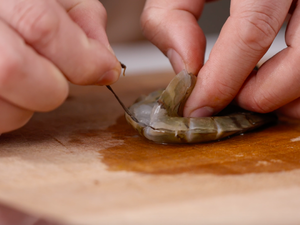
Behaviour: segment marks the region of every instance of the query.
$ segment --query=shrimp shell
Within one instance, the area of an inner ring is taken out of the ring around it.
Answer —
[[[185,70],[183,70],[173,78],[165,90],[160,90],[150,93],[148,96],[138,99],[129,109],[130,114],[125,113],[126,119],[138,132],[142,136],[157,143],[196,143],[214,141],[233,135],[243,133],[269,123],[275,122],[277,119],[276,115],[272,113],[265,114],[261,114],[248,111],[235,112],[220,116],[193,118],[182,117],[184,105],[194,87],[196,81],[196,77]]]

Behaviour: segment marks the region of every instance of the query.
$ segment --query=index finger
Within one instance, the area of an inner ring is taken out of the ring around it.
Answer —
[[[236,0],[232,0],[231,5],[230,16],[224,25],[217,41],[213,48],[208,60],[199,72],[196,85],[192,93],[185,106],[184,115],[192,117],[210,116],[220,111],[233,100],[237,94],[250,73],[261,58],[267,51],[282,25],[291,5],[292,0],[263,0],[259,1],[247,0],[242,1]]]
[[[116,80],[120,74],[121,68],[117,59],[112,52],[109,47],[105,32],[106,13],[101,3],[95,0],[72,0],[48,1],[32,0],[28,1],[10,0],[10,1],[0,1],[0,15],[6,23],[13,27],[26,42],[29,45],[38,53],[53,63],[72,82],[78,84],[92,84],[97,83],[108,84]],[[100,32],[91,32],[91,25],[84,30],[80,27],[92,23],[99,25],[96,30]],[[79,14],[82,20],[77,19]],[[71,16],[67,14],[69,9]],[[82,24],[76,24],[78,20]],[[109,76],[104,77],[105,73]],[[82,12],[86,12],[84,16]]]
[[[184,68],[195,74],[198,72],[203,64],[205,48],[205,37],[201,29],[198,25],[197,21],[202,11],[205,0],[163,0],[165,1],[157,0],[147,0],[141,19],[142,28],[145,36],[163,52],[169,59],[176,73],[180,72]]]

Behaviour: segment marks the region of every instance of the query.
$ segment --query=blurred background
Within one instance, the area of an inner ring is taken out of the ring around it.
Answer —
[[[140,16],[146,0],[100,0],[106,9],[108,14],[107,27],[107,34],[110,42],[119,60],[128,66],[127,74],[129,75],[146,74],[158,72],[168,72],[173,70],[167,58],[154,46],[143,37],[140,26]],[[229,16],[230,0],[220,0],[206,3],[202,15],[198,23],[206,35],[207,41],[207,46],[205,58],[208,58],[210,51],[213,46],[224,23]],[[273,44],[271,48],[261,61],[264,61],[282,49],[286,47],[284,40],[284,26]]]

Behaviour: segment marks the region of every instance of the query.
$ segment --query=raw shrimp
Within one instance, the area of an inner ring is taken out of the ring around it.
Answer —
[[[125,114],[127,120],[138,132],[142,136],[157,143],[195,143],[213,141],[218,140],[233,135],[243,133],[269,123],[275,122],[277,119],[276,115],[272,113],[265,114],[261,114],[243,110],[236,112],[230,112],[224,115],[208,117],[192,118],[182,117],[184,105],[194,87],[196,81],[196,77],[184,70],[174,77],[165,90],[159,90],[151,93],[147,96],[139,99],[131,106]]]

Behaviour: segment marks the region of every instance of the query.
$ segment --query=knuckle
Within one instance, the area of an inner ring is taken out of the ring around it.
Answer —
[[[81,1],[78,3],[74,5],[72,5],[72,7],[67,9],[67,10],[69,13],[73,10],[79,8],[84,12],[84,11],[88,11],[90,14],[93,13],[99,17],[101,17],[102,20],[106,20],[107,16],[107,13],[105,8],[102,3],[98,0],[84,0],[86,1]]]
[[[141,22],[140,20],[142,28],[142,29],[146,29],[148,25],[149,21],[150,23],[154,21],[151,20],[151,13],[149,12],[150,10],[148,9],[146,10],[144,10],[141,15]]]
[[[144,10],[141,16],[141,25],[143,34],[149,38],[150,40],[154,38],[160,30],[165,30],[160,28],[162,24],[162,21],[164,21],[162,18],[162,9],[159,9],[151,7]]]
[[[89,62],[82,64],[80,68],[76,68],[78,69],[72,73],[72,75],[68,77],[70,82],[74,84],[80,85],[84,85],[92,83],[95,76],[96,75],[100,73],[99,69],[97,65]]]
[[[44,45],[48,43],[56,33],[59,26],[59,22],[58,17],[55,12],[51,7],[52,1],[46,1],[30,0],[28,1],[20,1],[20,2],[15,9],[15,12],[13,20],[18,31],[25,38],[28,43],[33,44],[37,44]]]
[[[259,113],[268,113],[276,109],[275,101],[272,99],[276,99],[277,98],[273,96],[270,94],[266,93],[264,94],[258,95],[254,95],[250,101],[248,103],[249,106],[251,110],[252,110]]]
[[[76,73],[78,74],[73,74],[73,75],[69,77],[69,81],[74,84],[79,85],[84,85],[88,84],[87,79],[87,77],[90,77],[88,73]]]
[[[230,86],[229,83],[218,81],[219,82],[215,85],[214,92],[217,93],[217,96],[221,96],[220,99],[228,101],[228,100],[232,100],[235,96],[237,91],[234,87],[236,87],[239,85],[233,85],[233,83],[232,82]]]
[[[92,0],[88,1],[90,4],[94,9],[95,10],[97,11],[99,15],[101,15],[102,18],[107,18],[107,12],[105,8],[102,3],[97,0]]]
[[[266,13],[262,11],[256,12],[245,12],[240,15],[240,20],[242,24],[238,30],[238,33],[242,42],[246,45],[246,47],[256,51],[260,51],[269,47],[276,36],[278,30],[280,26],[279,22],[276,17],[270,16]]]

